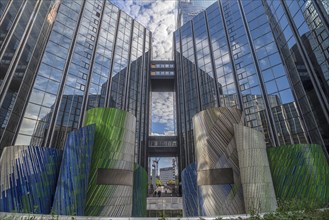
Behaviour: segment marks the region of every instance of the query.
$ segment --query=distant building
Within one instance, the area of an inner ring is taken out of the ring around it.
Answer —
[[[175,171],[174,167],[168,167],[164,168],[160,168],[160,179],[164,185],[167,185],[167,182],[171,180],[175,181]]]

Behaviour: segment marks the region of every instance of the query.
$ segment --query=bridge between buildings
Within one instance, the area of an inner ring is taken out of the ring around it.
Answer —
[[[155,92],[175,92],[175,65],[174,61],[162,60],[153,60],[150,64],[150,93]],[[149,135],[148,138],[147,149],[146,153],[147,158],[152,157],[179,157],[179,149],[177,136],[155,136]]]

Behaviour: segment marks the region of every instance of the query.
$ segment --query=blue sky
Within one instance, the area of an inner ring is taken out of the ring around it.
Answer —
[[[109,0],[112,2],[129,15],[135,19],[140,23],[152,32],[153,38],[153,59],[163,59],[167,60],[172,58],[172,43],[173,33],[175,30],[175,16],[176,0],[124,0]]]

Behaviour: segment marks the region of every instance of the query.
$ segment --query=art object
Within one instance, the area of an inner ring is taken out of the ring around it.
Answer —
[[[234,132],[238,154],[240,170],[246,213],[250,213],[253,211],[260,213],[275,211],[277,207],[276,199],[270,169],[266,150],[266,146],[264,134],[256,130],[239,124],[234,124]]]
[[[144,168],[137,164],[135,164],[134,175],[133,196],[133,209],[132,216],[135,217],[145,217],[147,216],[147,212],[146,207],[147,209],[147,203],[146,205],[147,198],[148,176],[146,171]]]
[[[244,202],[241,182],[238,155],[235,142],[234,131],[233,125],[241,123],[242,119],[242,114],[240,110],[232,108],[221,108],[211,108],[200,112],[193,117],[193,127],[196,159],[197,177],[197,184],[200,190],[199,196],[202,198],[200,205],[200,216],[211,216],[235,214],[241,214],[245,212]]]
[[[55,196],[53,204],[52,213],[59,215],[77,215],[84,216],[84,211],[88,186],[89,174],[91,163],[92,150],[94,143],[94,139],[96,126],[93,124],[68,133],[64,149],[62,162],[59,175]]]
[[[197,180],[197,176],[196,163],[193,163],[189,165],[182,171],[181,177],[182,181],[182,191],[183,205],[183,209],[184,217],[191,217],[200,216],[199,213],[199,203],[204,203],[198,199],[203,199],[197,195],[200,193],[198,191]]]
[[[57,149],[32,146],[12,146],[8,147],[5,147],[0,159],[0,212],[10,212],[29,213],[48,214],[50,213],[56,187],[57,181],[62,155],[62,151]]]
[[[314,205],[318,207],[326,207],[329,202],[329,170],[328,163],[321,146],[314,144],[298,144],[294,145],[290,145],[268,148],[268,154],[276,196],[279,201],[288,201],[294,200],[297,202],[303,202]]]
[[[129,217],[132,215],[133,195],[134,156],[136,118],[131,114],[122,110],[111,108],[96,108],[88,111],[85,120],[86,125],[96,124],[95,140],[93,149],[88,190],[85,211],[85,215],[94,216],[125,217]]]

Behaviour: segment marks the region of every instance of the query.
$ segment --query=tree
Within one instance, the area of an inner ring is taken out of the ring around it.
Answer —
[[[158,186],[162,186],[163,184],[161,180],[157,178],[156,179],[156,185]]]
[[[167,185],[175,185],[176,184],[175,180],[169,180],[167,183]]]

